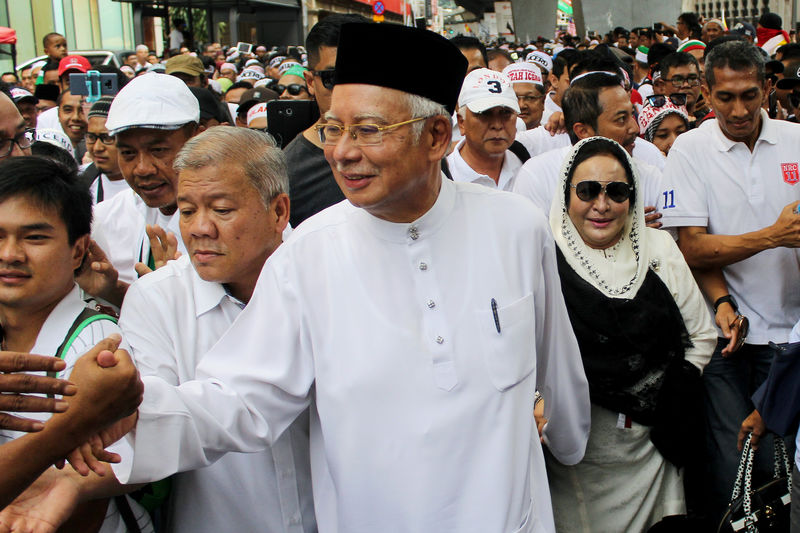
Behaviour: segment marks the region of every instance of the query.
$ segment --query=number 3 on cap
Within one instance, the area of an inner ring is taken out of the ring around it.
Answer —
[[[489,92],[497,94],[502,92],[502,88],[500,82],[496,80],[490,80],[486,83],[489,85]]]

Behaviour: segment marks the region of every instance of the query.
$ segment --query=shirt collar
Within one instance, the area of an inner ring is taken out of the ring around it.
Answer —
[[[196,271],[192,265],[190,265],[192,280],[192,286],[194,298],[196,315],[198,318],[202,315],[218,307],[225,298],[229,298],[238,305],[241,303],[227,292],[224,286],[220,283],[203,280]]]
[[[494,182],[493,178],[485,174],[482,174],[474,170],[463,158],[460,153],[460,149],[464,144],[467,139],[462,139],[456,146],[452,153],[452,157],[453,167],[452,172],[454,181],[471,182],[475,182],[482,178]],[[521,162],[510,150],[506,150],[499,178],[496,187],[499,190],[505,190],[507,184],[514,177],[521,166]]]
[[[78,315],[82,312],[86,305],[82,298],[79,287],[75,284],[71,290],[52,310],[43,324],[37,336],[36,342],[30,353],[57,356],[56,352],[66,338],[67,334]]]
[[[778,134],[775,125],[765,110],[760,110],[762,121],[761,131],[755,145],[756,146],[762,141],[771,144],[777,144],[778,140]],[[736,145],[740,143],[739,141],[733,141],[726,136],[719,125],[719,120],[715,120],[714,127],[717,139],[718,150],[725,152],[729,151]]]
[[[394,223],[375,217],[363,209],[357,208],[354,216],[359,217],[359,225],[386,240],[399,243],[410,243],[418,239],[427,237],[435,233],[446,221],[455,204],[456,191],[453,182],[442,175],[440,191],[434,204],[426,213],[416,220],[410,223]]]

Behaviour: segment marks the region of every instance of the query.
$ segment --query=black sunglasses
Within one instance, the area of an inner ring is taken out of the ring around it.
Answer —
[[[320,77],[322,83],[325,88],[329,90],[333,88],[334,84],[334,79],[335,69],[327,69],[323,70],[312,71],[314,75]]]
[[[581,200],[587,202],[594,200],[602,192],[606,194],[608,198],[617,203],[621,203],[630,198],[632,191],[630,185],[624,182],[609,182],[604,184],[598,181],[581,181],[576,185],[570,184],[571,188],[575,188],[577,197]]]
[[[296,96],[307,90],[305,85],[298,84],[294,84],[284,85],[278,84],[270,88],[278,93],[279,95],[286,91],[292,96]]]
[[[671,101],[674,105],[679,106],[685,106],[687,99],[687,95],[683,93],[674,93],[668,96],[666,95],[651,95],[647,97],[648,102],[651,106],[656,107],[662,107],[667,104],[667,100]]]

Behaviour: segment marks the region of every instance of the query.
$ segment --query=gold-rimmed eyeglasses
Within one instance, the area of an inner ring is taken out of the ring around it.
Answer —
[[[429,117],[420,117],[393,124],[382,126],[375,124],[353,124],[348,126],[337,124],[319,124],[315,126],[322,143],[326,145],[337,145],[346,130],[357,146],[371,146],[381,144],[384,132],[409,124],[424,120]]]

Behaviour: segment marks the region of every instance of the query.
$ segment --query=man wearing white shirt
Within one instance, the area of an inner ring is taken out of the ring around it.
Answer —
[[[225,450],[256,451],[275,441],[302,411],[311,406],[311,463],[317,521],[320,532],[373,533],[377,531],[458,532],[517,531],[525,533],[554,531],[541,446],[531,414],[535,389],[548,397],[544,440],[558,460],[572,464],[582,457],[588,435],[588,388],[560,290],[552,243],[544,218],[527,201],[503,192],[443,179],[439,165],[451,138],[450,118],[468,65],[456,48],[432,32],[394,25],[348,24],[342,26],[331,107],[320,130],[325,154],[347,199],[306,220],[265,264],[250,302],[220,341],[200,360],[196,380],[176,387],[152,377],[145,377],[145,398],[132,439],[137,460],[132,472],[116,471],[125,480],[196,468],[214,461]],[[422,53],[438,58],[438,84],[406,75]]]
[[[174,162],[179,174],[177,197],[181,234],[189,253],[137,281],[127,291],[120,324],[141,374],[157,376],[175,387],[195,379],[196,368],[204,354],[219,340],[250,299],[265,259],[279,246],[289,215],[288,181],[284,156],[266,135],[246,128],[214,127],[188,141]],[[308,438],[308,413],[297,419],[270,448],[256,454],[229,453],[211,466],[172,476],[172,490],[166,511],[169,532],[265,531],[271,533],[312,533],[316,530],[311,490]],[[235,352],[227,360],[232,365],[238,364]]]
[[[540,70],[535,64],[525,62],[511,64],[504,68],[502,73],[509,77],[517,97],[520,110],[519,116],[525,123],[527,131],[540,126],[544,103],[545,91],[543,78]]]
[[[68,380],[81,355],[111,335],[120,333],[115,320],[88,307],[75,282],[74,273],[80,266],[88,247],[92,200],[75,175],[56,162],[43,157],[24,157],[5,162],[0,173],[0,270],[0,337],[4,350],[54,356],[63,359],[67,365],[63,371],[52,375]],[[59,516],[77,531],[93,530],[102,533],[125,533],[127,529],[118,506],[129,509],[142,532],[153,532],[147,512],[132,500],[123,496],[115,500],[93,494],[79,506],[77,500]],[[42,476],[63,478],[71,474],[73,480],[66,483],[77,496],[80,491],[74,488],[78,485],[90,492],[93,487],[112,485],[117,493],[127,492],[112,480],[93,474],[86,478],[50,467]],[[21,437],[21,433],[0,428],[0,445]],[[42,521],[48,523],[52,509],[47,506],[33,505]],[[33,413],[33,418],[45,422],[50,418],[49,414]],[[16,522],[11,530],[29,530]],[[121,451],[127,445],[123,442],[116,444],[115,451]],[[8,525],[7,516],[1,515],[0,524]],[[65,493],[55,489],[55,493],[62,497]]]
[[[516,174],[523,163],[509,148],[514,141],[516,131],[515,122],[520,108],[509,78],[503,74],[489,69],[478,69],[469,73],[463,83],[458,102],[459,106],[457,113],[458,125],[463,137],[446,160],[454,181],[479,183],[490,187],[508,191],[512,189]]]
[[[175,195],[177,174],[172,167],[174,158],[184,143],[196,133],[200,115],[198,101],[184,83],[175,77],[151,73],[136,77],[117,94],[110,108],[106,124],[109,134],[115,136],[119,167],[130,189],[97,206],[94,215],[92,237],[100,251],[90,249],[92,271],[78,280],[86,292],[120,306],[128,285],[142,273],[155,269],[157,255],[172,259],[176,249],[185,254],[185,247],[174,235],[179,234]],[[168,251],[165,255],[151,249],[153,243],[159,249],[160,242]],[[146,226],[160,227],[147,233]],[[174,233],[170,238],[164,231]]]
[[[800,317],[800,271],[798,261],[800,218],[796,211],[799,201],[800,129],[796,124],[771,119],[760,107],[767,87],[762,56],[755,46],[738,40],[716,46],[706,59],[704,94],[714,110],[717,119],[705,121],[700,127],[680,136],[672,146],[664,173],[666,206],[663,210],[665,226],[677,228],[680,248],[694,273],[720,329],[717,348],[703,375],[707,425],[706,449],[709,473],[708,510],[713,521],[724,511],[735,476],[739,456],[736,446],[740,422],[754,409],[749,397],[766,377],[773,353],[767,344],[787,342],[791,329]],[[746,342],[737,352],[732,352],[740,332],[734,324],[739,313],[750,319]],[[755,474],[771,475],[772,455],[758,454]],[[761,447],[771,449],[769,441]]]
[[[636,142],[639,130],[628,95],[622,87],[618,76],[605,72],[593,72],[576,79],[564,97],[565,120],[569,138],[574,144],[582,139],[594,136],[602,136],[616,141],[634,156],[633,160],[638,169],[644,194],[646,221],[652,227],[660,227],[658,208],[662,198],[661,175],[659,170],[636,157]],[[567,146],[546,152],[528,160],[518,172],[514,192],[521,194],[532,200],[545,213],[549,212],[562,164],[571,147]]]

